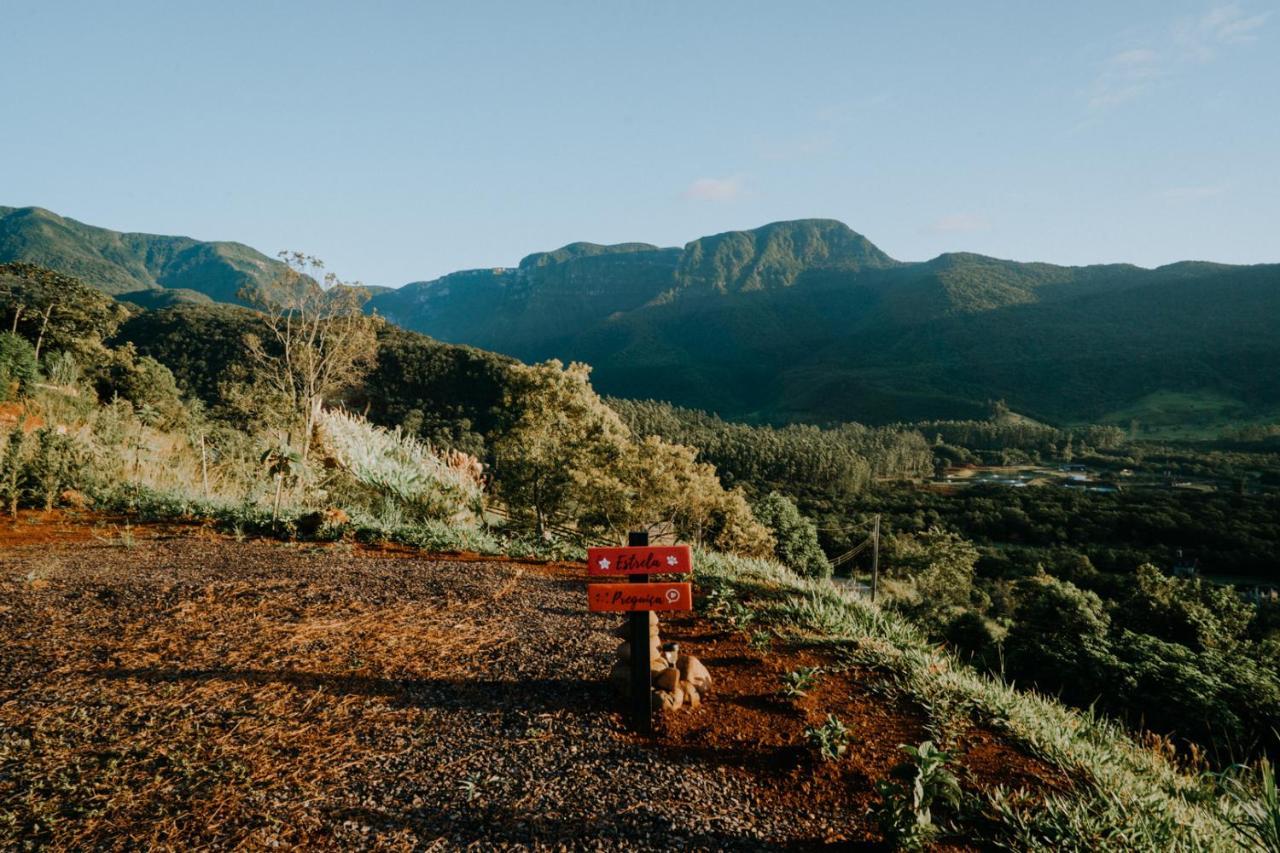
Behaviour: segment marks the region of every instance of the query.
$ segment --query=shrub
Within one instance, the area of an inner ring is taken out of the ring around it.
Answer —
[[[885,837],[902,848],[913,850],[922,848],[938,835],[939,826],[934,817],[935,806],[942,805],[954,809],[959,807],[962,795],[957,777],[946,767],[951,755],[936,748],[931,741],[924,741],[917,748],[906,744],[900,747],[910,758],[894,768],[892,781],[883,781],[876,785],[882,800],[875,813]]]
[[[87,465],[84,452],[72,437],[55,429],[46,427],[37,431],[35,447],[23,471],[27,492],[42,503],[45,510],[51,509],[62,491],[68,488],[83,489],[82,477]]]
[[[783,695],[789,698],[800,698],[806,696],[808,691],[815,686],[823,673],[822,667],[802,667],[784,674],[780,677]]]
[[[0,456],[0,501],[3,501],[3,508],[16,520],[19,503],[24,493],[22,477],[24,452],[26,437],[20,421],[17,427],[9,432],[6,438],[3,452]]]
[[[770,529],[775,539],[774,556],[801,576],[810,577],[829,577],[832,573],[832,566],[819,544],[816,526],[811,520],[801,515],[795,503],[788,497],[775,491],[769,494],[753,508],[756,519]]]
[[[382,514],[394,511],[383,498],[391,497],[410,521],[439,520],[470,520],[480,514],[483,496],[479,461],[456,450],[440,456],[422,441],[400,431],[376,427],[360,417],[343,412],[322,410],[317,419],[319,449],[330,457],[351,480],[347,484],[335,483],[339,490],[345,486],[356,500]]]
[[[172,428],[186,422],[187,416],[174,376],[169,369],[154,359],[147,356],[138,357],[131,343],[111,351],[110,361],[98,373],[96,383],[99,399],[110,400],[116,397],[130,401],[147,424],[164,428]]]
[[[809,746],[822,761],[833,761],[845,754],[850,739],[850,735],[845,725],[834,715],[829,714],[822,726],[810,726],[805,729],[804,736]]]
[[[28,390],[38,377],[38,367],[33,348],[24,338],[9,332],[0,333],[0,402],[5,402],[15,399],[21,394]]]

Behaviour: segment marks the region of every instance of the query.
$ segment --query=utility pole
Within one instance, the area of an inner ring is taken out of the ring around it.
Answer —
[[[871,601],[875,603],[877,596],[878,588],[881,514],[877,514],[874,521],[873,540],[873,572],[871,592]]]

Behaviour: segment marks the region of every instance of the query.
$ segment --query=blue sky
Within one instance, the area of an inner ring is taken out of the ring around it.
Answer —
[[[269,253],[288,247],[321,255],[342,278],[395,285],[461,268],[514,264],[522,255],[577,240],[678,245],[702,235],[803,216],[839,218],[899,259],[917,260],[954,250],[1064,263],[1127,261],[1150,265],[1188,258],[1238,262],[1280,262],[1280,27],[1279,0],[1230,2],[966,3],[742,2],[546,3],[84,2],[0,0],[0,205],[38,205],[105,227],[243,241]]]

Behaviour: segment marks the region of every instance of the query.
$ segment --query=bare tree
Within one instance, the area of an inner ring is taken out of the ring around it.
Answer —
[[[368,293],[357,284],[342,283],[333,273],[326,273],[320,259],[297,252],[281,252],[284,269],[271,289],[245,295],[264,313],[264,334],[246,334],[245,343],[253,368],[253,381],[286,407],[286,419],[302,431],[301,456],[304,472],[312,440],[317,406],[360,380],[376,362],[376,320],[361,311]]]

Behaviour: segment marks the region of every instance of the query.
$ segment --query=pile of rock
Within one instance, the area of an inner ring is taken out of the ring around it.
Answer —
[[[677,710],[685,707],[697,709],[711,688],[712,678],[706,667],[694,656],[680,653],[678,643],[663,643],[660,636],[660,626],[657,614],[651,611],[649,615],[649,641],[648,656],[653,694],[653,705],[656,710]],[[625,621],[614,633],[623,640],[617,648],[617,659],[610,676],[611,683],[625,696],[630,696],[630,673],[631,649],[628,640],[629,624]]]

